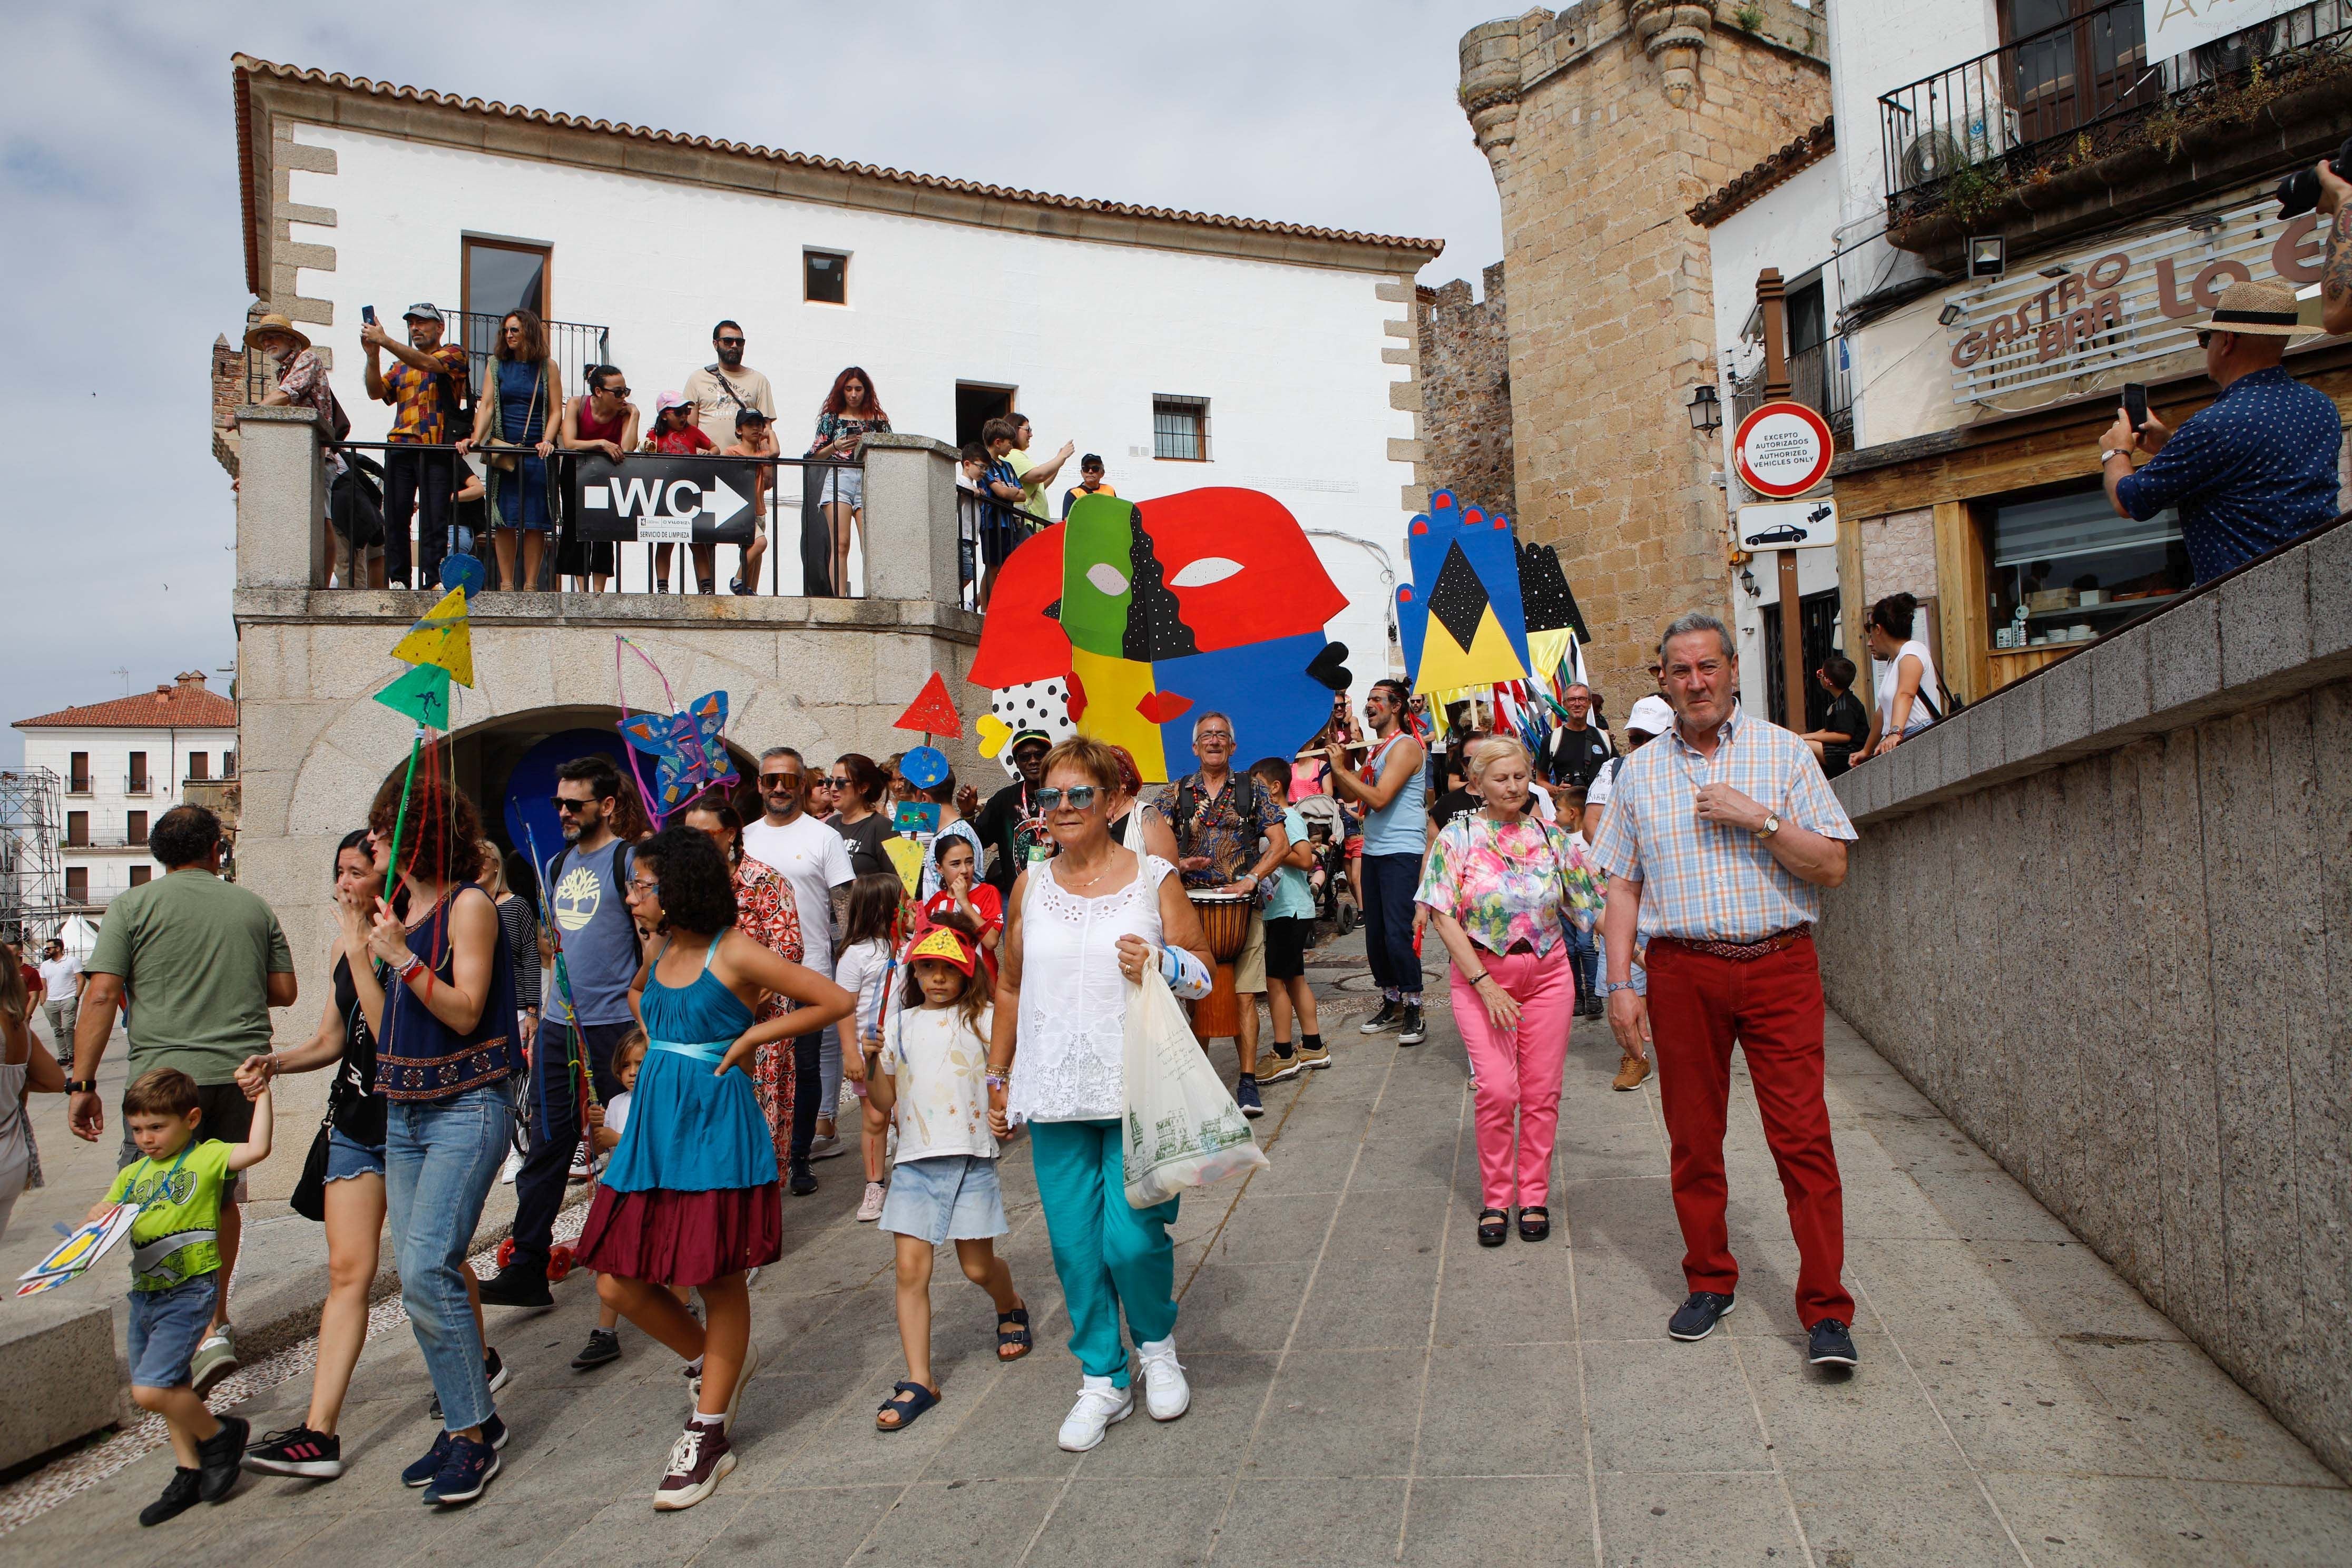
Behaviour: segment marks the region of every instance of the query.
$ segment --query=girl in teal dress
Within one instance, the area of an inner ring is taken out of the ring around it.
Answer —
[[[702,1367],[695,1414],[675,1445],[654,1505],[662,1511],[689,1507],[708,1497],[734,1464],[727,1435],[743,1384],[756,1372],[744,1272],[781,1255],[781,1205],[772,1141],[747,1072],[759,1046],[816,1030],[849,1016],[855,1001],[848,992],[735,931],[736,906],[728,866],[706,835],[675,826],[637,847],[627,900],[640,932],[659,941],[632,989],[632,1000],[649,1041],[627,1120],[582,1235],[577,1261],[599,1273],[599,1297],[648,1334]],[[794,1009],[755,1025],[754,1009],[771,993],[791,1000]],[[697,1288],[708,1323],[698,1322],[669,1287]]]

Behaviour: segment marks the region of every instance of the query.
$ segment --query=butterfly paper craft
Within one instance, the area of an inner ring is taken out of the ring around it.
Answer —
[[[721,737],[728,711],[728,693],[715,690],[691,701],[685,710],[665,716],[646,712],[622,720],[618,729],[632,747],[658,759],[653,805],[657,814],[666,817],[708,786],[739,783],[739,775]]]

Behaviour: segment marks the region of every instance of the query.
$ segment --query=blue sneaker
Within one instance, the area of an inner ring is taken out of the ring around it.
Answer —
[[[429,1486],[440,1471],[448,1456],[453,1438],[446,1430],[436,1434],[433,1446],[427,1455],[414,1462],[402,1472],[402,1483],[408,1488],[422,1488]]]
[[[500,1463],[492,1443],[452,1436],[444,1464],[422,1496],[427,1505],[446,1505],[468,1502],[479,1497],[500,1469]]]
[[[1234,1093],[1235,1103],[1246,1119],[1255,1120],[1264,1116],[1265,1110],[1256,1080],[1253,1076],[1245,1074],[1238,1078]]]
[[[1704,1291],[1694,1291],[1670,1319],[1669,1331],[1674,1340],[1694,1342],[1706,1338],[1720,1319],[1736,1310],[1734,1295]]]

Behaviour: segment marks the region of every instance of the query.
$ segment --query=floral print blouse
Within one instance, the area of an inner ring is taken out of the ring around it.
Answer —
[[[1576,918],[1579,883],[1590,889],[1590,865],[1565,833],[1531,816],[1506,826],[1475,811],[1454,817],[1440,831],[1432,846],[1415,901],[1435,911],[1451,915],[1477,946],[1499,955],[1522,943],[1538,954],[1547,953],[1564,938],[1564,921]]]
[[[738,928],[746,935],[796,964],[803,960],[803,939],[793,894],[784,876],[773,868],[747,855],[734,867],[733,882],[738,908]],[[789,1010],[789,1001],[772,994],[764,996],[755,1012],[755,1020],[765,1021]]]

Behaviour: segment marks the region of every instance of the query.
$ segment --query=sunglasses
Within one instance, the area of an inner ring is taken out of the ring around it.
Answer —
[[[1100,793],[1097,786],[1086,785],[1068,788],[1045,787],[1035,790],[1031,798],[1039,811],[1051,813],[1066,803],[1073,809],[1083,812],[1092,807]]]
[[[572,800],[559,796],[552,798],[551,804],[559,815],[570,815],[580,812],[583,812],[592,805],[595,803],[592,800]]]
[[[803,775],[798,773],[776,773],[760,774],[760,785],[763,790],[795,789],[802,784]]]
[[[746,339],[739,336],[733,337],[727,337],[721,336],[713,341],[720,346],[744,346]]]
[[[625,385],[617,387],[601,387],[597,389],[600,393],[607,395],[616,399],[624,399],[632,395],[632,389]]]

